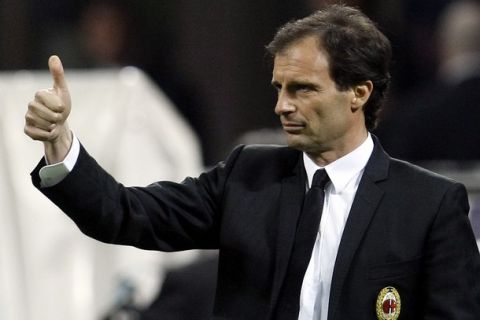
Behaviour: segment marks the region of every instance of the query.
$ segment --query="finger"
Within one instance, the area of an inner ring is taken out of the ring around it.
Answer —
[[[34,126],[33,126],[26,124],[24,128],[24,133],[28,136],[34,140],[45,141],[51,140],[52,138],[52,133],[49,131],[43,130]]]
[[[49,59],[48,63],[50,72],[52,76],[54,82],[53,86],[55,89],[64,90],[68,90],[63,67],[62,63],[59,57],[55,55],[52,55]]]
[[[64,111],[65,107],[62,100],[53,90],[49,90],[45,89],[46,90],[41,90],[36,92],[35,97],[35,101],[36,101],[42,104],[51,110],[55,112],[59,112],[60,113]]]
[[[28,106],[28,111],[27,113],[30,117],[33,122],[36,118],[52,123],[58,123],[63,122],[64,118],[61,113],[56,112],[47,107],[43,104],[37,101],[31,101]]]
[[[52,131],[54,128],[56,124],[43,119],[30,112],[27,112],[25,116],[25,123],[30,126],[36,127],[43,130],[48,131]]]

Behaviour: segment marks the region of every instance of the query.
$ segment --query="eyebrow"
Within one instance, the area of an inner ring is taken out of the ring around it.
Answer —
[[[278,88],[280,85],[281,84],[277,81],[276,80],[272,80],[271,83],[272,86],[276,88]]]
[[[289,88],[304,87],[302,86],[311,87],[316,89],[320,89],[318,85],[306,80],[294,80],[287,83],[287,87]],[[281,85],[278,81],[274,80],[272,80],[271,83],[272,86],[276,88],[279,88]]]

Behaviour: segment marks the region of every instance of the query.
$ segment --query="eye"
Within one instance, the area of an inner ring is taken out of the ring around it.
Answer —
[[[312,85],[304,84],[299,84],[295,86],[295,91],[302,93],[309,93],[315,91],[315,89]]]
[[[278,83],[272,83],[272,85],[275,90],[277,94],[280,94],[280,92],[282,88],[282,86]]]
[[[298,91],[307,92],[312,91],[310,90],[312,89],[307,86],[302,86],[298,88]]]

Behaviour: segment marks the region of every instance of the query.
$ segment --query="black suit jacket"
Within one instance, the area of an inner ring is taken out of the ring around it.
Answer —
[[[306,181],[301,152],[287,147],[261,146],[240,146],[233,151],[226,161],[196,178],[188,178],[181,183],[158,182],[146,187],[127,188],[119,184],[94,161],[82,147],[78,161],[72,172],[57,186],[39,189],[72,218],[84,233],[103,242],[132,245],[140,248],[169,251],[196,248],[220,248],[218,283],[213,319],[271,319],[283,281],[294,240],[296,224],[305,191]],[[401,296],[401,319],[478,319],[480,312],[480,258],[467,215],[469,208],[464,186],[415,166],[389,157],[375,140],[375,148],[362,176],[344,231],[336,259],[330,294],[329,320],[350,319],[375,319],[375,305],[377,296],[384,287],[394,286]],[[39,187],[38,169],[44,165],[43,160],[32,174],[34,184]]]

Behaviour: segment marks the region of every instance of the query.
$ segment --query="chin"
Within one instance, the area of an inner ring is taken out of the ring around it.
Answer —
[[[303,139],[297,135],[289,135],[291,134],[287,135],[287,145],[292,148],[297,149],[301,151],[305,151],[306,147],[307,147],[304,141],[302,141]]]

